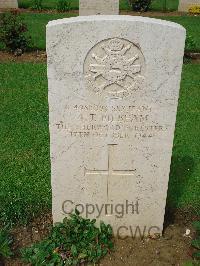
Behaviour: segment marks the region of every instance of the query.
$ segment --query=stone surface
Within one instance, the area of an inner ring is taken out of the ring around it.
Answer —
[[[18,8],[18,1],[16,0],[0,0],[0,8]]]
[[[119,0],[79,0],[79,14],[80,16],[93,15],[118,15],[119,13]]]
[[[86,216],[107,222],[113,226],[115,235],[133,235],[138,226],[144,234],[162,231],[165,209],[177,107],[178,101],[185,36],[185,29],[180,25],[170,22],[148,18],[127,16],[88,16],[59,20],[50,22],[47,27],[47,38],[50,138],[52,187],[53,199],[53,216],[54,222],[60,221],[78,204],[83,204],[76,207]]]
[[[200,6],[200,0],[179,0],[179,5],[178,10],[182,12],[188,12],[188,11],[191,6],[195,6],[196,5]]]

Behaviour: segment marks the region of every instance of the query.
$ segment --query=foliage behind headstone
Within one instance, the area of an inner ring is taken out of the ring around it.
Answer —
[[[71,6],[71,0],[58,0],[57,6],[57,10],[60,12],[65,12],[70,10]]]
[[[23,53],[30,45],[31,38],[27,35],[27,30],[28,32],[27,26],[24,22],[22,18],[17,11],[14,11],[10,12],[1,14],[0,25],[0,40],[8,50],[14,53],[18,50],[22,51],[19,53]]]
[[[32,9],[42,10],[43,9],[42,2],[44,0],[33,0]]]
[[[129,0],[129,4],[130,4],[132,10],[135,11],[141,12],[142,11],[146,11],[144,12],[148,11],[151,4],[152,0]]]

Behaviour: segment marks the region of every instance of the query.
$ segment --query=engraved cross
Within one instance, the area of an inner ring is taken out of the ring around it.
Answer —
[[[114,149],[116,145],[117,144],[109,144],[108,147],[108,169],[106,170],[90,170],[85,168],[85,175],[100,175],[107,176],[107,199],[108,201],[109,191],[109,177],[116,176],[133,176],[135,173],[136,169],[132,170],[114,170],[114,164],[113,166],[114,158]]]

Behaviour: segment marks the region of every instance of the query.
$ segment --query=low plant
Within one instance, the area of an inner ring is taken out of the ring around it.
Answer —
[[[0,261],[6,258],[10,258],[13,254],[11,249],[12,239],[7,228],[1,228],[0,231]]]
[[[60,12],[65,12],[70,10],[71,6],[71,0],[58,0],[57,5],[57,10]]]
[[[43,8],[42,1],[44,0],[33,0],[32,9],[42,10]]]
[[[197,45],[193,37],[194,36],[188,35],[187,34],[185,45],[185,51],[195,51],[197,47]]]
[[[20,50],[22,54],[28,47],[29,47],[31,39],[27,34],[28,28],[27,30],[27,26],[20,15],[17,11],[14,11],[10,12],[1,14],[0,23],[0,40],[7,49],[12,52],[16,52],[16,50]]]
[[[200,221],[197,221],[193,223],[193,226],[196,232],[195,238],[192,240],[191,245],[192,246],[194,250],[192,254],[193,261],[189,261],[185,262],[183,266],[199,266],[200,264]]]
[[[198,222],[194,222],[193,225],[193,226],[196,231],[196,235],[195,239],[193,239],[191,243],[192,247],[196,248],[195,249],[195,251],[193,253],[193,258],[197,260],[200,260],[200,221],[196,221]]]
[[[99,229],[95,225],[96,220],[91,220],[82,218],[76,210],[74,214],[70,215],[70,217],[63,220],[63,223],[57,223],[52,229],[50,233],[48,238],[38,243],[34,244],[30,247],[22,250],[22,257],[26,263],[30,263],[34,266],[39,265],[43,265],[47,266],[54,265],[62,266],[67,265],[77,265],[88,262],[94,263],[98,262],[101,258],[111,251],[113,247],[112,236],[112,229],[110,225],[106,225],[101,221]]]
[[[148,11],[152,2],[152,0],[128,0],[132,10],[135,11],[140,12],[144,11],[144,12]]]

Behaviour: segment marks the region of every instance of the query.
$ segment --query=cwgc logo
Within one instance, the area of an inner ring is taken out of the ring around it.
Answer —
[[[139,48],[129,41],[124,39],[116,38],[105,40],[99,43],[91,49],[87,56],[85,60],[84,69],[84,73],[86,81],[87,87],[94,92],[108,97],[119,98],[123,98],[131,94],[142,86],[144,79],[143,72],[144,74],[144,57]]]

